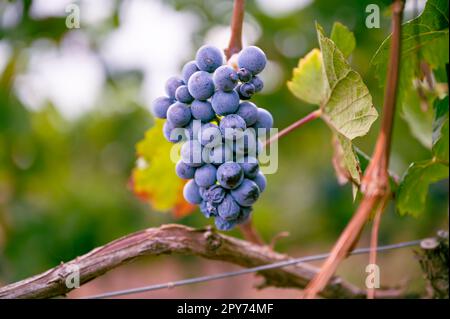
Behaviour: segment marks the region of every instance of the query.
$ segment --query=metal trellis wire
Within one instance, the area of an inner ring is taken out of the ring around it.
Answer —
[[[329,253],[307,256],[259,266],[240,270],[212,275],[198,277],[176,281],[164,283],[123,290],[114,291],[96,295],[86,297],[83,299],[99,299],[108,298],[132,294],[171,288],[188,285],[207,282],[217,280],[238,276],[261,271],[290,266],[294,266],[300,263],[315,261],[326,259],[329,255]],[[381,252],[408,247],[416,246],[420,244],[423,239],[388,245],[380,246],[377,248],[377,252]],[[349,255],[356,255],[365,254],[370,252],[370,247],[359,248],[352,251]]]

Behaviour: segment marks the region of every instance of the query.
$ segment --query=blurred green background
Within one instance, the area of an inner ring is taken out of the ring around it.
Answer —
[[[0,0],[0,285],[37,273],[82,254],[117,237],[139,229],[174,222],[200,228],[208,223],[199,212],[178,220],[170,215],[152,211],[150,206],[136,198],[126,185],[135,162],[135,145],[154,121],[148,110],[151,100],[161,94],[166,77],[180,71],[182,65],[193,57],[197,48],[207,42],[224,48],[228,41],[232,1],[210,0],[156,0],[10,1]],[[318,21],[329,31],[334,21],[341,21],[355,33],[357,46],[350,63],[361,74],[371,92],[378,111],[384,97],[370,65],[371,58],[389,31],[388,1],[266,0],[248,0],[243,43],[260,45],[271,62],[263,75],[267,88],[254,98],[255,103],[272,111],[277,128],[283,128],[315,108],[298,100],[289,92],[285,84],[301,57],[317,45],[314,23]],[[267,241],[281,231],[288,231],[290,236],[280,241],[276,249],[298,254],[323,252],[329,249],[349,219],[356,205],[352,200],[351,187],[338,185],[331,163],[331,134],[325,124],[316,121],[285,137],[279,142],[279,168],[276,174],[268,176],[268,188],[255,207],[254,222]],[[432,187],[425,214],[418,219],[398,216],[391,207],[383,217],[380,236],[381,244],[431,236],[437,229],[448,228],[448,184],[444,182]],[[411,134],[405,123],[399,115],[395,127],[391,170],[401,176],[411,161],[430,158],[430,153]],[[367,29],[364,24],[366,16],[365,8],[368,3],[378,3],[382,12],[380,29]],[[80,7],[81,25],[79,29],[67,29],[65,9],[72,2]],[[378,120],[368,136],[355,142],[366,152],[371,152],[379,124]],[[410,268],[417,271],[413,257],[394,261],[401,264],[399,271]],[[173,258],[174,262],[183,264],[195,263],[197,259]],[[403,274],[392,271],[389,278],[396,284]],[[408,0],[405,19],[411,18],[414,13]],[[175,273],[173,279],[180,279],[187,274]],[[363,243],[367,243],[367,234],[363,234]],[[418,1],[419,7],[423,7],[424,1]],[[236,230],[231,235],[241,236]]]

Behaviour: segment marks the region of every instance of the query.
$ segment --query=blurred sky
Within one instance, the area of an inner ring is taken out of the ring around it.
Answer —
[[[77,3],[80,8],[81,28],[67,33],[60,48],[49,42],[38,40],[26,51],[30,62],[26,70],[17,77],[16,89],[22,102],[31,109],[36,110],[44,106],[47,101],[52,102],[67,119],[74,119],[93,107],[99,98],[106,77],[101,63],[105,63],[108,70],[119,71],[139,70],[144,74],[144,79],[138,100],[148,107],[151,101],[163,92],[164,80],[179,72],[180,65],[189,59],[193,49],[191,39],[193,34],[199,30],[200,22],[195,15],[184,11],[176,11],[163,1],[127,0],[121,2],[119,13],[120,24],[119,28],[99,38],[99,55],[94,55],[89,47],[89,35],[85,32],[86,27],[94,27],[112,14],[114,9],[114,0],[82,0],[75,2],[68,0],[37,0],[32,3],[31,13],[34,18],[39,19],[55,16],[67,16],[66,9],[70,3]],[[265,14],[279,17],[309,5],[313,0],[257,0],[256,3]],[[209,30],[204,42],[225,48],[229,37],[229,25],[217,25]],[[270,78],[263,75],[266,85],[263,93],[268,94],[281,85],[281,69],[273,62],[268,65],[265,74],[271,74]],[[18,13],[21,5],[20,1],[13,4],[3,5],[2,23],[4,28],[13,28],[20,19]],[[255,20],[247,16],[244,34],[244,44],[250,45],[256,42],[260,36],[261,29]],[[0,72],[10,52],[8,44],[0,40]],[[291,42],[279,44],[286,51],[286,55],[299,55],[298,46]],[[407,11],[413,10],[413,1],[407,1]],[[418,5],[419,11],[423,6],[425,1],[419,0]],[[232,1],[228,5],[231,11]]]
[[[144,79],[138,100],[148,107],[151,100],[162,93],[165,79],[179,72],[181,64],[191,58],[191,53],[194,49],[191,42],[192,34],[198,31],[200,21],[192,13],[176,11],[162,1],[128,0],[121,2],[119,11],[120,27],[100,38],[98,55],[94,55],[89,48],[89,37],[84,27],[94,27],[113,13],[114,0],[83,0],[78,2],[80,8],[81,28],[67,33],[60,47],[50,42],[41,39],[34,42],[26,52],[30,61],[26,70],[17,77],[15,87],[22,102],[31,109],[38,110],[49,101],[53,103],[67,119],[75,119],[94,106],[100,95],[105,79],[102,63],[113,72],[120,71],[139,70],[143,73]],[[66,0],[33,0],[31,11],[33,18],[40,19],[56,16],[65,16],[67,6],[74,1]],[[257,3],[264,12],[279,16],[308,5],[311,0],[258,0]],[[209,30],[204,42],[225,48],[229,37],[229,25],[217,25]],[[21,1],[14,4],[4,5],[2,21],[5,28],[13,28],[20,19],[17,13],[21,5]],[[271,74],[270,79],[266,79],[265,94],[269,93],[281,84],[281,69],[273,62],[267,66],[266,74]],[[258,40],[261,31],[255,20],[250,18],[246,21],[244,43],[249,46]],[[0,72],[10,52],[8,44],[0,40]],[[229,11],[232,5],[230,0]]]

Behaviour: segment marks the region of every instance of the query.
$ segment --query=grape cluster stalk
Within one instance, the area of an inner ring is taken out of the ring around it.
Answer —
[[[264,83],[258,75],[265,68],[267,61],[265,53],[256,46],[248,46],[238,54],[235,68],[226,64],[221,49],[205,44],[197,51],[195,60],[189,62],[184,65],[180,76],[175,76],[168,79],[165,86],[166,96],[158,97],[152,104],[152,113],[156,118],[166,119],[163,128],[164,138],[173,143],[182,143],[180,152],[181,158],[176,165],[176,173],[180,178],[188,180],[183,189],[184,198],[190,203],[198,205],[204,216],[208,218],[214,218],[216,227],[220,230],[230,230],[239,224],[243,224],[250,218],[252,207],[266,187],[266,178],[259,168],[258,156],[264,146],[260,139],[267,136],[273,125],[273,117],[268,111],[249,101],[253,95],[263,89]]]

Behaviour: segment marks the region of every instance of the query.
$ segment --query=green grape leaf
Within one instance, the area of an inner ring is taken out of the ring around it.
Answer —
[[[320,50],[316,48],[311,51],[303,58],[299,60],[298,67],[294,68],[292,80],[287,83],[287,85],[291,92],[298,98],[303,100],[308,103],[318,105],[325,99],[326,89],[326,84],[322,64],[322,58]]]
[[[333,41],[325,36],[322,27],[317,24],[318,38],[321,50],[314,49],[299,61],[298,67],[294,69],[292,80],[288,82],[288,87],[294,95],[308,103],[319,105],[322,111],[321,117],[332,129],[350,140],[367,134],[371,126],[379,115],[373,105],[370,93],[359,74],[350,67],[344,55]],[[334,27],[340,30],[344,28],[348,31],[335,31],[340,34],[340,38],[345,38],[344,33],[349,31],[344,27]]]
[[[419,73],[421,69],[420,65],[425,62],[430,67],[431,71],[437,70],[449,62],[449,19],[448,15],[449,5],[449,0],[428,0],[422,13],[419,17],[407,22],[402,26],[400,67],[397,102],[402,113],[410,115],[412,114],[419,115],[415,110],[417,106],[415,100],[411,98],[411,93],[417,90],[417,79],[423,77]],[[383,41],[371,62],[381,85],[385,85],[389,55],[391,35]],[[418,123],[416,116],[406,116],[405,119],[410,126],[412,132],[422,131],[423,127],[417,127]],[[429,129],[430,121],[429,115],[424,115],[422,120]],[[424,139],[423,134],[412,134],[416,137],[424,144]],[[429,137],[425,144],[429,145]]]
[[[449,167],[433,160],[428,160],[426,161],[416,162],[411,165],[406,172],[398,188],[396,195],[396,203],[398,211],[402,215],[407,215],[417,216],[425,210],[426,206],[426,200],[428,193],[429,186],[432,184],[448,177],[449,173]]]
[[[356,41],[354,35],[346,26],[339,22],[335,22],[332,29],[330,37],[331,39],[336,45],[342,53],[346,58],[352,53],[356,46]]]
[[[371,126],[378,116],[378,114],[372,103],[372,98],[368,89],[361,77],[356,71],[352,70],[350,66],[343,55],[331,39],[325,37],[322,27],[317,24],[317,30],[319,42],[322,54],[324,69],[327,81],[327,98],[322,104],[322,117],[329,126],[350,140],[367,134]]]
[[[171,160],[170,155],[174,144],[167,142],[164,138],[162,131],[164,121],[157,119],[155,125],[147,131],[143,140],[136,145],[138,159],[137,164],[132,173],[131,184],[136,195],[151,204],[152,208],[157,211],[163,212],[172,211],[173,214],[178,217],[184,216],[192,212],[196,207],[188,203],[184,200],[182,193],[185,182],[176,175],[175,170],[175,163]]]
[[[345,58],[355,49],[355,39],[352,32],[346,26],[335,22],[330,39],[326,37],[321,26],[316,25],[320,49],[314,49],[299,61],[298,67],[293,70],[293,79],[287,83],[288,87],[295,96],[308,103],[318,105],[321,111],[321,117],[328,125],[334,133],[333,143],[334,149],[333,163],[339,183],[353,182],[355,194],[359,185],[361,176],[361,168],[352,143],[353,139],[367,134],[371,126],[378,116],[377,112],[372,103],[372,98],[360,75],[352,69]]]

